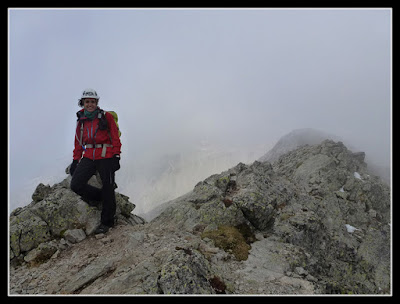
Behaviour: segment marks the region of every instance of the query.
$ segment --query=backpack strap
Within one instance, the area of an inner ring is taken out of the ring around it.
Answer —
[[[94,137],[95,139],[98,130],[100,127],[100,130],[104,130],[107,129],[108,133],[109,134],[110,142],[112,142],[111,137],[111,135],[108,127],[108,123],[106,119],[106,113],[104,110],[100,109],[99,110],[98,116],[99,122],[99,123],[96,128]]]
[[[77,112],[77,118],[78,116],[77,123],[81,122],[79,123],[81,123],[80,132],[80,138],[77,138],[78,141],[79,141],[79,145],[83,147],[82,148],[86,151],[85,147],[82,141],[83,135],[83,130],[84,122],[81,118],[83,117],[83,114],[81,112]],[[77,137],[77,134],[75,134],[76,136]]]
[[[81,124],[80,133],[79,145],[80,143],[81,147],[83,143],[82,144],[83,132],[84,126],[83,128],[84,124],[82,120]]]
[[[101,157],[103,157],[104,158],[106,154],[106,149],[109,147],[113,147],[112,143],[112,139],[111,134],[109,129],[108,124],[106,117],[106,113],[104,110],[100,109],[98,114],[99,122],[99,123],[95,131],[94,140],[96,137],[96,135],[98,130],[100,126],[101,123],[102,125],[103,126],[99,129],[103,129],[103,131],[105,126],[107,130],[109,136],[110,144],[102,144],[102,150]]]

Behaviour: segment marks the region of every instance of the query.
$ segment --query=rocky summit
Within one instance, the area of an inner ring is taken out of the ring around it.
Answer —
[[[84,201],[69,189],[69,179],[51,187],[40,184],[32,196],[33,200],[28,206],[14,210],[10,216],[10,246],[9,291],[10,295],[27,294],[208,294],[253,294],[257,295],[322,294],[362,294],[385,295],[391,294],[391,211],[390,188],[377,177],[368,173],[363,153],[353,153],[340,142],[326,140],[319,144],[303,146],[282,155],[274,163],[257,161],[249,165],[242,163],[220,174],[215,174],[198,183],[192,191],[157,208],[143,218],[133,214],[134,206],[125,195],[117,193],[117,225],[103,235],[92,235],[99,222],[100,207]]]

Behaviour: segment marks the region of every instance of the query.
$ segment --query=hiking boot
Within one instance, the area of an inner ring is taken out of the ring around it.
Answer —
[[[103,233],[103,234],[107,233],[110,227],[107,226],[103,224],[99,224],[101,225],[96,229],[95,234],[99,234]]]

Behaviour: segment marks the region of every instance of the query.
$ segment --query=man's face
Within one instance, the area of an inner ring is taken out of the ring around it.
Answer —
[[[87,98],[83,100],[84,104],[84,109],[89,112],[92,112],[96,110],[97,106],[97,99],[93,98]]]

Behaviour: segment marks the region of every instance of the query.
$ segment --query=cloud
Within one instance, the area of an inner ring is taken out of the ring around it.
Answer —
[[[10,9],[9,14],[9,113],[10,187],[16,190],[24,181],[42,175],[61,176],[57,165],[61,158],[67,165],[72,154],[77,100],[84,88],[93,87],[100,95],[100,107],[118,112],[122,131],[122,156],[125,166],[178,151],[189,151],[200,141],[206,139],[221,145],[247,148],[272,145],[283,135],[297,128],[310,127],[347,138],[381,163],[390,163],[391,54],[391,9],[310,10],[304,9],[180,9],[112,9]]]

